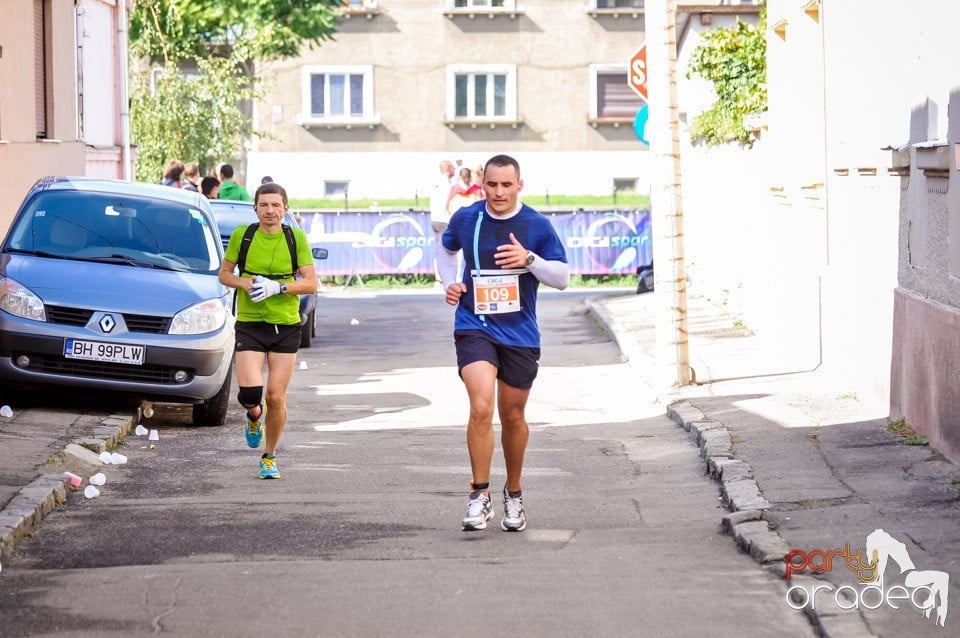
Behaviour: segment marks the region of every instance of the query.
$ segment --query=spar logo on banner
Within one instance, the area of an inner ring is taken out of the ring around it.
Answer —
[[[785,579],[790,582],[792,574],[808,569],[813,572],[826,572],[844,568],[857,578],[857,586],[843,585],[836,587],[831,583],[819,581],[809,586],[793,585],[786,591],[786,602],[791,608],[799,610],[806,608],[815,609],[819,597],[832,596],[837,607],[843,609],[874,610],[885,605],[898,610],[902,607],[911,607],[930,619],[932,611],[936,611],[935,623],[944,628],[948,610],[949,573],[942,571],[917,569],[910,556],[905,545],[880,528],[866,536],[865,549],[852,550],[850,540],[846,541],[843,548],[810,550],[793,549],[785,556]],[[902,584],[885,581],[886,567],[894,562],[903,576]]]
[[[428,212],[411,211],[403,213],[303,213],[303,224],[312,245],[328,249],[328,258],[317,262],[317,271],[320,276],[366,274],[433,274],[434,239]]]
[[[652,264],[652,246],[650,232],[650,215],[648,211],[627,211],[607,212],[579,211],[573,214],[552,216],[551,220],[565,246],[572,272],[582,274],[634,273],[641,266]]]
[[[398,272],[411,272],[423,261],[427,247],[434,241],[433,237],[425,234],[423,226],[409,214],[392,214],[386,216],[371,229],[369,239],[364,242],[356,242],[355,247],[361,248],[368,247],[372,249],[372,256],[380,265],[386,269]]]

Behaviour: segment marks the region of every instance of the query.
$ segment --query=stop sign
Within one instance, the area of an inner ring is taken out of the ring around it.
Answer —
[[[648,100],[647,89],[647,71],[646,46],[644,42],[635,52],[630,58],[628,76],[628,85],[639,95],[646,101]]]

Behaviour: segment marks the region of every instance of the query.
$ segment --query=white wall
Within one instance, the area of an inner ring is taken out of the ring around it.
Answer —
[[[486,161],[494,152],[486,155],[439,152],[433,153],[290,153],[252,152],[248,155],[247,182],[250,186],[258,185],[262,176],[269,175],[277,182],[285,186],[291,198],[324,198],[324,180],[349,180],[349,197],[354,198],[412,198],[417,194],[425,206],[441,160],[463,160],[463,165],[471,168]],[[525,185],[524,192],[534,195],[588,194],[608,195],[613,192],[613,178],[632,178],[638,181],[637,192],[649,192],[648,152],[640,150],[633,152],[542,153],[513,153],[508,146],[502,151],[518,159]]]

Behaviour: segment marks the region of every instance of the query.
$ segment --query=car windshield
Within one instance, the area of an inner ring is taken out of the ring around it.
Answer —
[[[186,271],[211,273],[219,270],[220,258],[216,245],[218,241],[203,212],[186,204],[159,199],[104,193],[51,191],[42,193],[32,200],[11,231],[5,250],[53,257],[94,261],[114,261],[132,266],[157,267]]]

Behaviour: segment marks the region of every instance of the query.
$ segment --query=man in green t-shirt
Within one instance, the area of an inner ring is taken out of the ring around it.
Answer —
[[[258,448],[263,440],[265,420],[266,444],[260,463],[260,477],[264,479],[281,478],[275,455],[287,417],[285,394],[293,373],[300,341],[299,295],[315,293],[319,284],[307,236],[301,228],[293,228],[299,267],[294,273],[290,250],[281,223],[288,208],[286,189],[275,183],[260,185],[253,198],[259,225],[250,242],[243,271],[236,275],[234,270],[239,260],[240,249],[247,226],[239,225],[232,233],[218,277],[224,285],[237,289],[236,369],[239,388],[238,401],[247,409],[245,435],[250,448]],[[265,402],[263,366],[265,361],[268,371]]]
[[[243,185],[233,180],[234,174],[234,170],[231,164],[223,164],[220,168],[220,186],[218,199],[228,200],[253,201],[253,199]]]

